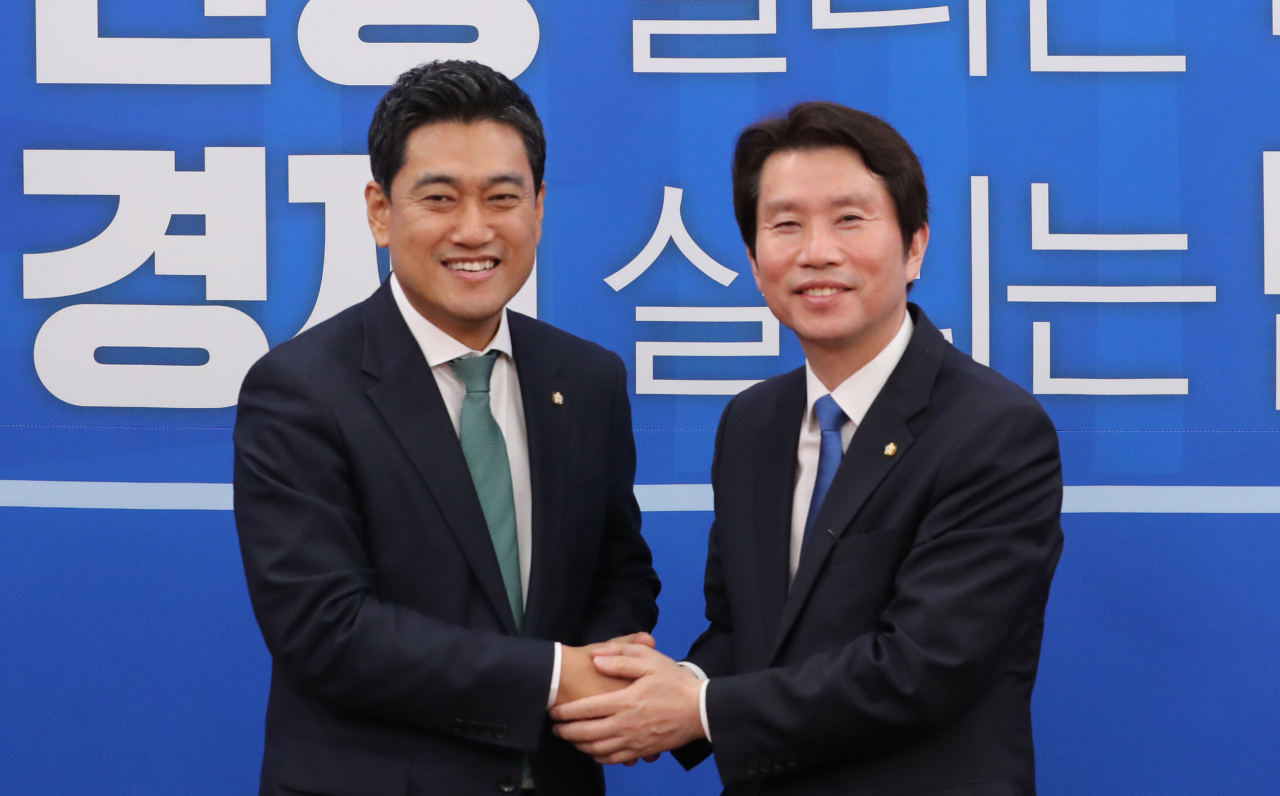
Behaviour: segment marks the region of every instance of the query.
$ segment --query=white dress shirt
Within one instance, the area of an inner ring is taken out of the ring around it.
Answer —
[[[878,355],[830,392],[806,362],[807,398],[805,416],[801,426],[797,456],[796,480],[792,508],[789,566],[790,576],[793,580],[798,567],[810,505],[816,480],[821,443],[821,431],[815,410],[816,401],[829,393],[848,419],[841,428],[842,452],[847,450],[857,428],[899,362],[909,343],[914,326],[909,313],[905,313],[903,321],[896,335]]]
[[[460,433],[460,412],[466,392],[465,384],[448,364],[453,359],[499,351],[490,379],[490,409],[505,441],[509,462],[515,508],[522,600],[527,601],[532,548],[532,498],[527,436],[519,379],[513,356],[507,313],[503,311],[496,335],[482,351],[475,351],[438,328],[413,308],[393,272],[390,278],[392,292],[397,305],[431,369],[456,433]],[[554,705],[558,693],[562,656],[561,643],[555,642],[554,661],[547,709]]]
[[[848,418],[841,428],[842,452],[847,450],[853,435],[905,352],[914,329],[910,314],[906,313],[897,334],[878,355],[830,392],[806,362],[807,402],[799,438],[795,491],[793,497],[789,563],[790,578],[794,579],[798,566],[809,509],[816,479],[821,443],[821,431],[814,408],[816,401],[829,393]],[[710,681],[700,668],[689,662],[680,662],[703,680],[700,696],[700,716],[705,737],[710,741],[711,735],[706,706],[706,696]]]

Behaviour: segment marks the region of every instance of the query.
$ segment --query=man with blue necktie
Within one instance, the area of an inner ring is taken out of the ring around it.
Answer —
[[[758,286],[772,312],[799,336],[807,365],[746,390],[728,403],[720,423],[712,472],[716,505],[705,578],[707,628],[680,665],[645,646],[615,643],[593,652],[600,672],[637,680],[623,690],[556,707],[557,733],[603,762],[628,762],[669,749],[688,767],[713,753],[726,794],[986,796],[1034,796],[1035,782],[1030,709],[1049,587],[1061,550],[1061,469],[1055,428],[1034,397],[952,347],[907,295],[920,270],[929,239],[927,190],[918,159],[897,131],[876,117],[832,103],[805,103],[743,131],[734,157],[734,208]]]

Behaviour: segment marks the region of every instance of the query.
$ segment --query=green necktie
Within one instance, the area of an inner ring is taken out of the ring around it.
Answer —
[[[460,442],[474,483],[497,558],[517,630],[522,629],[523,603],[513,490],[508,455],[504,437],[491,411],[489,389],[490,377],[499,352],[492,352],[482,356],[457,358],[448,363],[466,386],[466,394],[460,411]]]

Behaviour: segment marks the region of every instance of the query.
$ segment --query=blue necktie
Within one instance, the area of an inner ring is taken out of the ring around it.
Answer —
[[[821,442],[816,479],[807,517],[804,538],[808,540],[816,519],[838,469],[843,455],[841,429],[848,418],[829,394],[817,399],[814,407],[821,431]]]

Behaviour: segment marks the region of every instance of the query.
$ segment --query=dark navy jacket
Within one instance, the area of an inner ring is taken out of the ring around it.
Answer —
[[[659,584],[639,530],[640,514],[633,492],[635,453],[624,364],[614,353],[515,312],[508,317],[526,420],[532,485],[533,549],[523,634],[517,634],[495,554],[465,459],[430,369],[385,283],[371,298],[271,351],[251,369],[242,387],[235,433],[235,513],[251,601],[273,662],[260,793],[266,796],[299,792],[340,796],[503,793],[518,790],[524,754],[529,752],[539,794],[600,794],[604,787],[600,766],[550,734],[546,709],[555,640],[576,646],[654,627]]]
[[[798,437],[807,402],[803,368],[754,386],[731,401],[720,420],[713,471],[715,510],[705,582],[707,629],[687,656],[711,677],[706,703],[717,765],[727,794],[995,796],[1031,796],[1035,791],[1030,701],[1038,664],[1047,596],[1060,551],[1061,468],[1055,428],[1033,396],[949,345],[920,309],[911,305],[915,331],[902,358],[856,431],[804,548],[794,582],[788,587],[788,556]],[[680,761],[692,766],[712,749],[704,741],[679,750]]]

